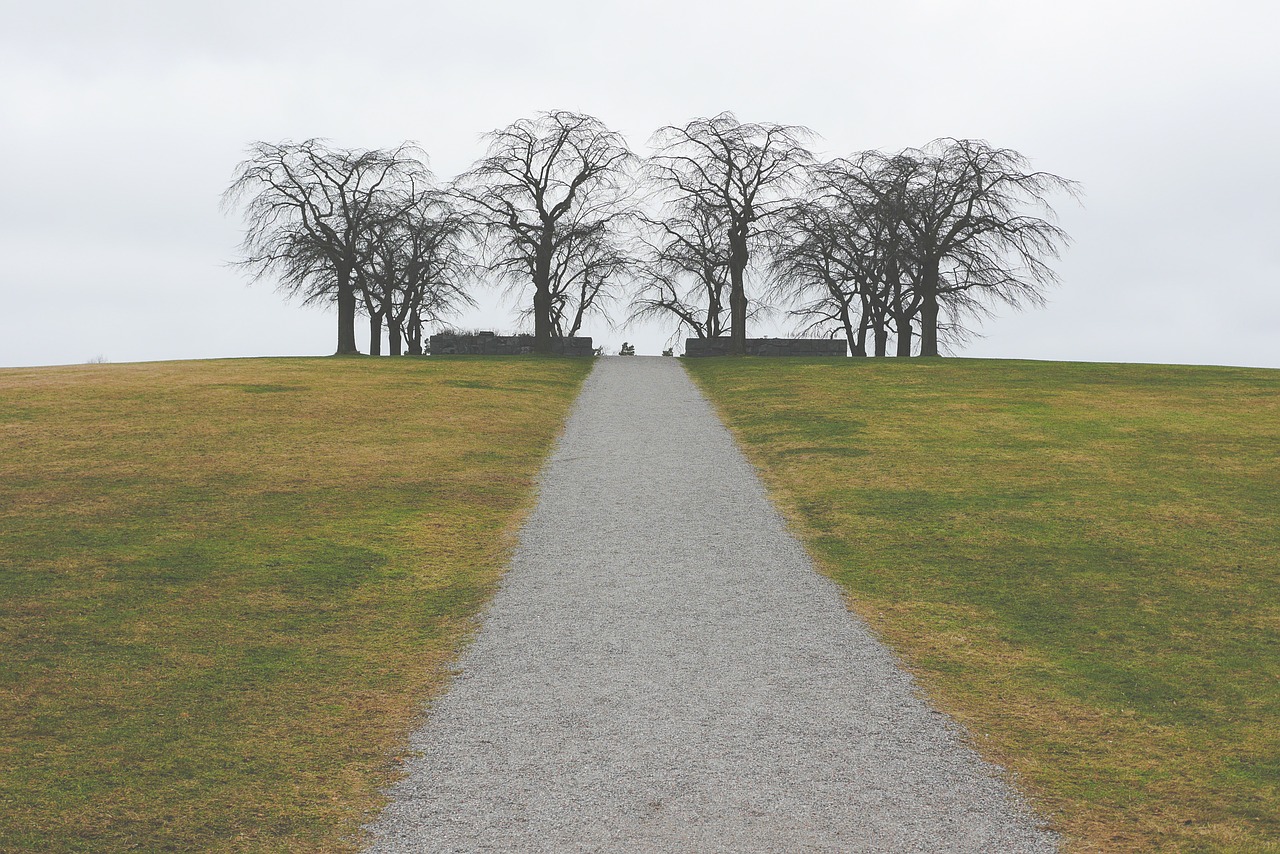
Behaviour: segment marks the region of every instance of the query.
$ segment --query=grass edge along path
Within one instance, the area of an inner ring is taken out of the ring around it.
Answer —
[[[273,851],[354,850],[362,825],[381,806],[381,789],[398,774],[397,754],[505,569],[520,521],[533,507],[536,478],[592,360],[457,357],[421,359],[255,359],[0,370],[0,696],[0,851],[198,850]]]
[[[1254,369],[970,360],[699,359],[685,365],[715,405],[818,565],[846,591],[849,604],[902,658],[936,705],[966,725],[982,754],[1012,770],[1018,783],[1078,851],[1280,851],[1280,503],[1280,372]]]

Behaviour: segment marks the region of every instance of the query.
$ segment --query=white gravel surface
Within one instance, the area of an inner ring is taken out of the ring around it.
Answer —
[[[370,826],[373,852],[510,850],[515,851],[1053,851],[1056,843],[998,775],[966,746],[960,729],[916,696],[912,680],[844,605],[835,586],[820,576],[770,504],[754,471],[675,359],[656,357],[599,358],[542,479],[539,503],[522,532],[513,563],[450,687],[411,739],[416,754],[381,817]]]

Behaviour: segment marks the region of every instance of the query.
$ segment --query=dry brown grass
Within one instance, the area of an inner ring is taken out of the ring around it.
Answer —
[[[459,359],[276,359],[0,370],[0,535],[0,649],[0,850],[148,850],[314,851],[350,849],[397,766],[413,721],[436,690],[505,565],[519,521],[531,505],[534,477],[586,372],[589,360]]]

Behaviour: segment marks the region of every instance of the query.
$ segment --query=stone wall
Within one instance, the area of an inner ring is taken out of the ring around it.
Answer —
[[[432,355],[516,355],[532,353],[534,346],[534,335],[500,336],[486,331],[474,334],[462,334],[444,333],[430,336],[430,351]],[[552,338],[552,353],[556,355],[581,356],[594,356],[591,337]]]
[[[746,351],[749,356],[846,357],[848,353],[847,342],[842,338],[747,338]],[[730,349],[730,337],[713,338],[686,338],[684,355],[688,357],[715,356],[729,355]]]

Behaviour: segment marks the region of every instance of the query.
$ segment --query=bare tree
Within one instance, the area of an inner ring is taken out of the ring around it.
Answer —
[[[896,337],[896,356],[911,356],[914,324],[921,303],[913,283],[916,277],[913,258],[908,249],[910,235],[903,219],[907,216],[909,189],[919,163],[910,157],[882,155],[878,152],[865,152],[849,160],[836,160],[817,168],[815,194],[821,200],[834,223],[827,226],[827,237],[837,245],[837,255],[857,289],[862,311],[862,329],[871,331],[875,356],[886,356],[890,327]]]
[[[1052,216],[1044,196],[1053,189],[1074,192],[1074,184],[1051,174],[1027,172],[1021,154],[970,140],[939,140],[923,148],[888,154],[871,151],[815,167],[807,199],[789,209],[776,231],[773,268],[775,291],[798,305],[792,313],[808,321],[810,328],[843,328],[854,353],[864,352],[866,332],[873,331],[876,355],[884,355],[889,326],[895,332],[897,356],[910,356],[918,324],[921,355],[937,355],[940,341],[960,342],[973,333],[962,323],[965,316],[987,314],[990,299],[1016,305],[1043,302],[1043,287],[1055,278],[1043,259],[1055,256],[1067,236],[1048,219],[1018,212],[1029,204]]]
[[[803,142],[812,134],[805,128],[767,123],[741,123],[731,112],[724,112],[714,117],[694,119],[682,127],[666,126],[654,134],[655,153],[647,161],[647,172],[665,197],[667,210],[680,218],[700,210],[714,211],[722,222],[728,257],[731,353],[745,354],[748,301],[745,289],[745,275],[758,234],[790,203],[789,192],[801,182],[804,168],[813,158]]]
[[[726,241],[727,230],[716,210],[695,203],[681,209],[672,209],[666,219],[646,219],[642,243],[644,252],[636,277],[637,288],[631,302],[629,321],[651,318],[677,318],[676,336],[685,328],[697,338],[712,338],[722,336],[728,327],[729,251]]]
[[[873,258],[867,250],[871,243],[857,232],[857,225],[844,219],[834,205],[822,198],[800,201],[789,209],[775,230],[770,262],[774,299],[794,305],[788,314],[801,320],[804,333],[842,333],[853,356],[867,356],[866,340],[874,315],[869,309],[873,299],[878,295],[878,277],[862,269]]]
[[[1014,150],[994,148],[981,140],[941,139],[924,149],[930,168],[929,178],[920,188],[908,222],[920,275],[917,285],[921,299],[921,355],[938,356],[939,303],[949,300],[958,307],[975,302],[978,295],[1014,306],[1025,304],[1042,305],[1044,288],[1058,279],[1044,259],[1060,257],[1060,249],[1070,238],[1052,220],[1054,213],[1046,198],[1055,191],[1078,196],[1078,184],[1051,173],[1029,172],[1027,159]],[[1029,208],[1044,216],[1022,212]]]
[[[594,223],[612,219],[627,203],[628,172],[635,159],[622,137],[591,116],[565,111],[554,111],[518,121],[488,135],[489,153],[456,181],[455,192],[465,203],[484,237],[489,269],[516,283],[531,283],[536,353],[549,353],[555,328],[554,271],[558,260],[567,258],[567,246]]]
[[[401,285],[399,278],[399,237],[416,194],[392,190],[384,195],[375,209],[362,236],[361,261],[354,270],[356,289],[369,322],[369,355],[381,355],[382,328],[393,310],[396,291]],[[389,339],[389,352],[396,354],[396,343]]]
[[[335,301],[338,311],[337,354],[355,353],[356,276],[368,244],[365,236],[385,195],[401,185],[425,182],[426,174],[416,146],[406,143],[392,150],[356,150],[332,148],[324,140],[312,139],[299,143],[253,143],[247,159],[240,163],[223,198],[224,209],[243,205],[247,228],[243,243],[244,256],[238,263],[259,278],[276,273],[281,289],[309,303]]]
[[[473,234],[470,222],[450,205],[444,204],[433,217],[420,218],[407,248],[406,300],[403,306],[403,319],[398,321],[410,355],[421,355],[424,351],[422,343],[426,324],[439,322],[465,305],[475,305],[465,288],[466,282],[474,280],[475,262],[470,252]]]
[[[848,183],[878,202],[901,223],[902,257],[909,258],[912,299],[917,300],[920,329],[920,356],[937,356],[941,334],[965,335],[959,316],[984,311],[983,298],[1016,306],[1044,303],[1043,290],[1057,278],[1044,259],[1056,258],[1070,238],[1052,221],[1053,211],[1046,198],[1055,191],[1077,196],[1077,184],[1047,172],[1027,172],[1027,160],[1015,150],[994,148],[984,141],[944,139],[890,156],[869,152],[856,159],[848,173]],[[951,323],[939,323],[941,307],[950,306]]]
[[[790,313],[804,322],[806,331],[842,332],[854,356],[868,355],[868,336],[875,356],[886,356],[890,329],[897,333],[897,355],[911,355],[912,321],[920,306],[911,285],[910,259],[904,254],[901,192],[904,181],[899,162],[870,151],[851,160],[838,160],[814,166],[804,197],[779,216],[773,235],[770,266],[774,297],[795,306]],[[866,191],[865,184],[874,183],[877,193]]]
[[[368,259],[362,273],[366,283],[363,291],[371,306],[386,322],[390,355],[400,355],[406,346],[410,354],[422,355],[423,324],[439,321],[461,306],[474,304],[464,285],[471,275],[473,263],[467,250],[471,229],[467,219],[456,210],[447,194],[427,189],[399,199],[387,207],[384,214],[370,231]]]

